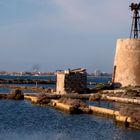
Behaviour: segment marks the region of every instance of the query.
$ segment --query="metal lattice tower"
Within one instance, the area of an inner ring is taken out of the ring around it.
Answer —
[[[139,21],[140,17],[139,14],[140,6],[140,2],[139,4],[135,3],[130,3],[132,4],[128,7],[130,7],[132,12],[133,12],[133,16],[131,29],[130,38],[139,38],[140,28],[140,19]]]

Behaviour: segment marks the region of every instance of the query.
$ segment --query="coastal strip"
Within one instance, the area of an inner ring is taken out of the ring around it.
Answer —
[[[97,114],[99,115],[108,117],[113,119],[114,121],[127,127],[137,128],[140,129],[140,126],[135,123],[131,117],[126,115],[122,115],[120,111],[112,110],[114,109],[109,109],[101,107],[91,106],[86,106],[77,108],[76,109],[74,105],[70,104],[69,104],[66,102],[60,102],[60,100],[51,99],[50,102],[49,106],[51,106],[62,111],[67,112],[71,114],[77,114],[82,113],[95,114],[93,115]],[[32,95],[28,96],[30,95],[25,95],[24,98],[25,99],[33,101],[31,102],[35,104],[38,102],[38,97],[36,97]],[[75,99],[71,99],[71,101],[73,100],[77,100]],[[70,99],[65,99],[68,100]],[[88,108],[88,112],[87,110]]]

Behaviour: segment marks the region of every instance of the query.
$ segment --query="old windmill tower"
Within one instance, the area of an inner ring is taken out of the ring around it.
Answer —
[[[112,79],[115,84],[122,86],[122,87],[131,85],[132,86],[140,86],[140,37],[139,39],[140,31],[140,18],[139,14],[140,8],[140,2],[139,4],[135,3],[133,3],[129,6],[133,14],[131,30],[130,34],[130,38],[126,39],[118,39],[117,41],[115,58],[114,63],[114,70]]]

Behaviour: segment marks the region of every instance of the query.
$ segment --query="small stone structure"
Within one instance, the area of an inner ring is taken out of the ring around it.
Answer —
[[[122,87],[131,85],[132,86],[140,86],[140,39],[134,39],[130,38],[132,39],[118,39],[117,42],[116,52],[115,57],[114,64],[113,81],[115,83],[118,85],[122,86]]]
[[[63,71],[58,71],[56,75],[57,75],[57,77],[56,92],[61,94],[70,93],[84,93],[86,92],[87,84],[87,76],[86,69],[80,68],[79,69],[69,70],[71,69]]]

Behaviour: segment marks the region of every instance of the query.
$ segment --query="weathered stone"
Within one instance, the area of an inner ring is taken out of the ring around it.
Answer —
[[[57,81],[56,92],[59,93],[63,94],[66,93],[84,93],[86,91],[87,87],[87,79],[86,70],[84,69],[76,69],[74,70],[70,70],[61,72],[57,72]]]
[[[140,78],[139,74],[140,70],[140,39],[118,39],[117,42],[116,52],[115,56],[114,67],[113,78],[113,82],[116,83],[117,86],[122,86],[122,87],[131,85],[132,86],[140,86]]]
[[[12,91],[9,95],[8,93],[7,97],[8,99],[19,100],[23,100],[24,99],[24,95],[22,91],[23,90],[17,89],[13,90]]]

